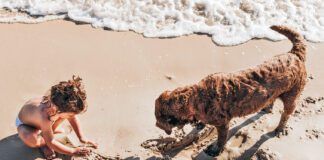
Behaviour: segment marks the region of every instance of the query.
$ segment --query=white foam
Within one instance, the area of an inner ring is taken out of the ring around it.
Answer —
[[[202,33],[211,35],[214,42],[220,45],[234,45],[243,43],[253,38],[267,38],[273,40],[279,40],[284,38],[284,37],[270,30],[268,27],[274,24],[281,24],[293,27],[303,34],[307,40],[315,42],[324,42],[324,3],[320,0],[215,0],[0,0],[0,8],[8,8],[11,10],[21,10],[25,11],[31,15],[41,15],[46,17],[31,18],[15,17],[0,17],[0,22],[13,22],[36,23],[53,19],[62,18],[66,16],[73,20],[90,23],[95,27],[105,27],[120,31],[125,31],[132,30],[147,37],[172,37],[197,33]]]

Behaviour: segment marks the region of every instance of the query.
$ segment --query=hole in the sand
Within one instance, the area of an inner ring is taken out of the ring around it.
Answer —
[[[165,78],[169,80],[173,80],[174,78],[174,77],[169,75],[165,75]]]

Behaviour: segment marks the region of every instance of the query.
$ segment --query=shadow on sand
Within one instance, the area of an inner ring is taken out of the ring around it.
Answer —
[[[270,139],[276,136],[275,132],[273,131],[267,133],[262,135],[260,139],[252,146],[248,149],[243,152],[240,156],[235,159],[238,160],[242,160],[251,159],[251,158],[257,151],[261,145],[269,139]],[[227,140],[228,140],[232,137],[242,128],[254,122],[268,113],[262,111],[251,117],[239,125],[233,128],[229,131],[229,135]],[[192,158],[196,160],[200,160],[215,159],[211,157],[207,158],[207,155],[203,152],[205,151],[201,151],[195,158]],[[213,144],[216,144],[217,140],[216,142],[213,142]],[[215,157],[216,159],[218,158],[216,157]]]
[[[276,135],[275,131],[272,131],[262,135],[260,139],[261,140],[259,140],[252,146],[248,149],[244,151],[244,153],[240,154],[242,155],[238,157],[237,160],[242,160],[251,159],[251,158],[258,150],[261,145],[269,139],[276,137]]]
[[[228,139],[229,139],[235,135],[240,129],[254,122],[260,118],[264,115],[268,113],[262,111],[260,112],[246,120],[242,123],[241,124],[234,127],[229,131]],[[256,144],[242,154],[241,159],[246,159],[247,157],[251,157],[257,150],[261,145],[264,142],[270,138],[265,138],[270,136],[266,135],[264,135]],[[161,153],[163,157],[163,158],[152,157],[148,158],[148,160],[163,159],[172,159],[184,149],[187,147],[185,145],[184,147],[173,150],[170,152]],[[209,159],[207,158],[214,159],[211,157],[206,157],[205,153],[202,151],[195,157],[193,157],[193,159],[202,160]],[[218,142],[216,141],[211,144],[215,144]],[[193,132],[192,130],[191,132]]]
[[[25,145],[20,139],[17,134],[12,135],[0,140],[0,150],[1,160],[17,160],[22,159],[27,160],[44,159],[44,158],[38,148],[30,148]],[[274,131],[265,134],[261,136],[260,140],[259,140],[252,146],[248,149],[243,152],[241,156],[236,159],[241,160],[250,159],[256,152],[263,143],[272,138],[276,136]],[[232,137],[242,128],[254,122],[267,113],[261,112],[251,117],[239,125],[231,129],[229,133],[228,140]],[[174,157],[186,147],[184,147],[171,152],[163,154],[163,158],[155,157],[151,157],[147,160],[166,159],[170,159]],[[194,159],[201,160],[206,158],[203,151],[197,155]],[[59,158],[63,160],[69,160],[72,158],[68,156],[58,155]],[[135,156],[136,157],[128,157],[122,159],[129,160],[139,160],[139,157]],[[215,143],[217,142],[212,142]]]
[[[22,142],[18,136],[18,134],[14,134],[14,135],[9,136],[0,140],[0,159],[3,160],[43,160],[45,159],[38,148],[31,148],[27,146]],[[57,159],[60,160],[70,160],[71,158],[70,156],[60,155],[62,154],[57,154]],[[123,158],[125,160],[140,160],[140,158],[135,156],[136,157],[132,156],[131,157]]]
[[[22,159],[27,160],[34,160],[39,158],[40,159],[44,159],[44,158],[38,148],[31,148],[27,146],[22,142],[18,136],[18,134],[14,134],[14,135],[9,136],[1,140],[0,141],[0,150],[1,160],[18,160]]]

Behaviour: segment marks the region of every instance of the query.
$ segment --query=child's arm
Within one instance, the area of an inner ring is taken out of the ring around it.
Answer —
[[[47,120],[45,120],[42,124],[41,128],[42,132],[42,135],[45,141],[47,146],[53,149],[53,150],[62,154],[71,155],[77,155],[88,154],[86,153],[90,151],[89,150],[82,148],[71,148],[66,146],[62,144],[56,140],[55,141],[52,129],[51,122]]]
[[[80,122],[77,116],[72,116],[74,117],[68,118],[68,120],[72,127],[79,139],[82,143],[87,143],[91,145],[96,148],[98,147],[97,144],[91,141],[87,140],[85,136],[84,137],[82,130],[81,132],[81,127]]]

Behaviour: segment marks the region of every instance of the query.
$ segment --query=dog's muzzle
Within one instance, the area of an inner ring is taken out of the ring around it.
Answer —
[[[170,135],[172,132],[172,128],[167,127],[164,125],[158,122],[156,122],[156,126],[165,131],[166,134]]]

